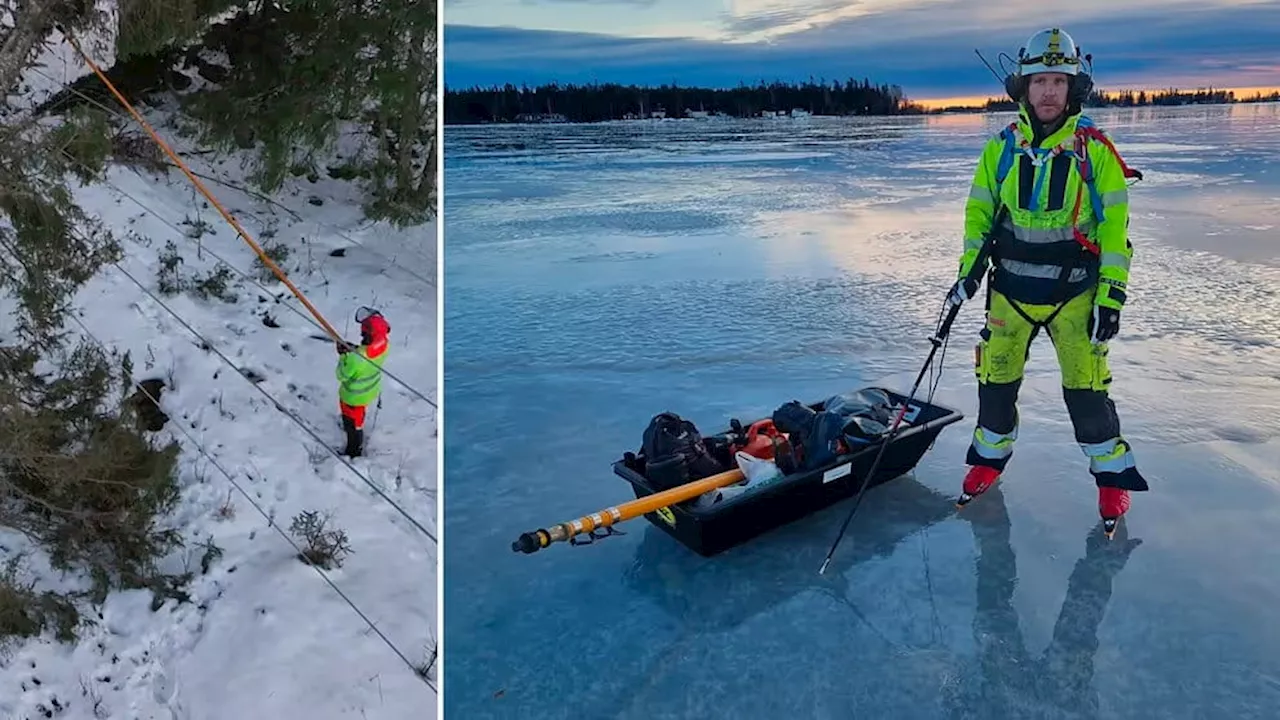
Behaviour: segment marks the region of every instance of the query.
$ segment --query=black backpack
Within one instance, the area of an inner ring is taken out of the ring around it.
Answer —
[[[840,441],[843,437],[844,419],[836,413],[824,411],[816,412],[803,403],[793,400],[777,408],[771,417],[778,430],[788,434],[790,441],[790,450],[775,458],[775,463],[786,474],[817,469],[834,461],[841,453]]]
[[[825,409],[842,417],[844,422],[843,431],[845,441],[851,448],[868,445],[884,438],[893,422],[895,413],[893,401],[884,390],[872,388],[830,397],[824,404]]]
[[[664,412],[653,417],[643,434],[642,452],[645,457],[646,476],[656,489],[663,490],[723,472],[725,468],[710,453],[701,435],[694,424],[672,412]]]

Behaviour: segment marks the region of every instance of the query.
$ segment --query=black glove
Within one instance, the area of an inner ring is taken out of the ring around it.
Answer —
[[[338,341],[336,344],[338,354],[341,355],[346,353],[352,350],[352,346],[348,343],[344,341]]]
[[[971,278],[960,278],[952,287],[948,294],[947,302],[953,305],[959,306],[966,300],[971,299],[977,292],[979,285],[979,281]]]
[[[1096,343],[1105,343],[1115,337],[1119,330],[1120,318],[1120,311],[1112,308],[1095,305],[1088,324],[1088,332],[1092,341]]]

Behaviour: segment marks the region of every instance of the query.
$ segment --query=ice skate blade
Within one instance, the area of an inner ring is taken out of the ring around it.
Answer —
[[[1103,518],[1103,530],[1105,535],[1108,540],[1112,539],[1117,528],[1119,518],[1113,518],[1111,519]]]

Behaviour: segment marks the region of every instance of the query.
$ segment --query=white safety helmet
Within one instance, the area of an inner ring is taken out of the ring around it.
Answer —
[[[1038,32],[1028,39],[1024,47],[1019,50],[1017,75],[1024,77],[1045,72],[1062,73],[1073,76],[1081,72],[1081,59],[1079,51],[1072,37],[1066,32],[1058,28],[1050,28]]]

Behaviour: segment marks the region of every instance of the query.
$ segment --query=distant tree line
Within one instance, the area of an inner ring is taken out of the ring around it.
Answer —
[[[1089,95],[1084,106],[1095,108],[1124,107],[1170,106],[1268,102],[1280,101],[1280,92],[1265,94],[1258,92],[1246,98],[1237,97],[1233,91],[1209,89],[1186,91],[1173,88],[1161,91],[1114,91],[1096,90]],[[932,112],[941,112],[967,110],[981,112],[999,112],[1016,110],[1017,104],[1007,98],[991,98],[980,106],[959,106],[936,109]]]
[[[1110,93],[1104,96],[1094,92],[1091,96],[1091,104],[1109,107],[1166,106],[1208,104],[1226,104],[1242,102],[1256,102],[1280,100],[1280,92],[1272,93],[1268,96],[1258,93],[1249,98],[1238,98],[1233,91],[1217,90],[1211,88],[1192,91],[1172,89],[1149,93],[1143,90],[1136,93],[1129,91]]]
[[[858,81],[850,78],[844,81],[809,81],[797,84],[778,82],[739,86],[726,89],[683,87],[674,84],[651,87],[610,83],[572,84],[564,85],[553,83],[533,87],[512,85],[446,89],[444,95],[444,124],[510,122],[593,122],[634,118],[663,117],[675,118],[705,115],[724,115],[741,118],[800,110],[813,115],[891,115],[924,113],[922,108],[907,101],[897,85],[873,85],[869,79]]]

